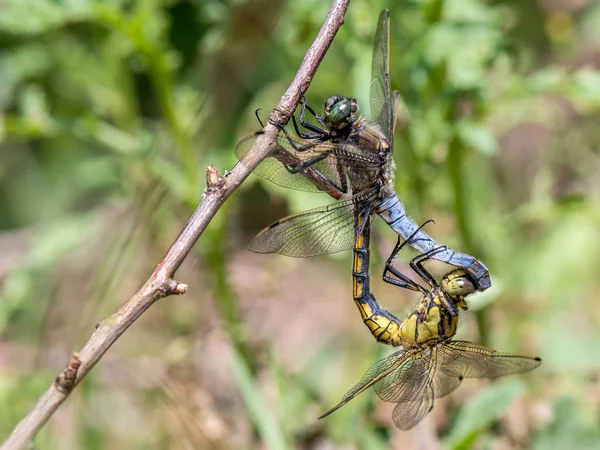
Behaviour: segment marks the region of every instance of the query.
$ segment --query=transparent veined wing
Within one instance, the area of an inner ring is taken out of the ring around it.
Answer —
[[[410,429],[420,422],[424,416],[432,410],[436,393],[434,381],[439,378],[439,370],[443,361],[442,355],[440,351],[440,345],[436,345],[420,351],[412,356],[412,364],[405,374],[405,379],[399,380],[394,383],[385,384],[385,379],[375,384],[375,389],[381,399],[398,402],[392,415],[395,425],[402,430]]]
[[[393,419],[397,427],[403,430],[408,430],[417,424],[433,407],[436,394],[433,381],[436,377],[440,365],[442,361],[438,356],[437,347],[419,350],[400,351],[378,362],[370,368],[360,381],[345,395],[340,403],[321,417],[325,417],[347,403],[359,394],[371,386],[382,400],[397,403],[393,413]]]
[[[412,366],[411,361],[411,353],[401,350],[379,361],[372,366],[355,386],[346,393],[340,402],[334,407],[318,418],[321,419],[329,415],[343,406],[365,390],[389,376],[395,379],[401,380],[406,379],[406,372]]]
[[[393,111],[391,122],[392,122],[392,127],[391,131],[392,137],[395,132],[396,127],[399,119],[398,115],[401,107],[402,100],[399,91],[392,91],[391,96],[392,111]],[[391,138],[387,139],[392,143]]]
[[[372,74],[370,90],[370,102],[372,121],[379,125],[385,136],[391,144],[393,141],[393,119],[394,113],[391,96],[389,69],[389,55],[390,15],[388,10],[384,10],[380,15],[376,32],[373,50],[372,69]]]
[[[434,392],[436,398],[441,398],[446,396],[458,388],[462,381],[462,377],[447,375],[441,369],[436,375],[434,382]]]
[[[323,190],[310,181],[298,168],[304,166],[305,170],[310,170],[315,177],[319,177],[330,185],[344,193],[348,192],[353,188],[356,193],[359,183],[363,189],[365,184],[372,181],[370,174],[382,166],[383,162],[372,150],[353,144],[312,141],[281,133],[277,133],[275,137],[275,149],[272,154],[260,163],[254,171],[255,174],[283,187],[310,192],[318,192]],[[265,136],[265,131],[244,136],[236,145],[235,153],[241,162],[257,140]],[[357,174],[363,174],[364,180],[357,180]]]
[[[431,385],[430,372],[433,368],[431,354],[428,350],[412,356],[405,366],[410,366],[399,376],[389,376],[374,384],[374,390],[382,400],[397,403],[392,415],[395,425],[402,430],[407,430],[413,427],[432,409],[434,400],[434,393]]]
[[[309,257],[337,252],[349,249],[353,246],[355,233],[354,228],[355,218],[359,215],[369,215],[372,205],[378,193],[378,189],[371,189],[329,205],[301,212],[279,220],[260,232],[251,242],[249,246],[249,250],[260,253],[277,253],[294,257]]]
[[[424,416],[433,409],[435,398],[442,398],[454,391],[465,377],[495,377],[534,370],[542,361],[538,358],[512,353],[501,352],[466,341],[449,341],[421,349],[414,348],[397,352],[373,365],[356,385],[345,395],[340,403],[319,418],[323,418],[347,403],[359,394],[371,386],[382,400],[397,403],[392,415],[395,425],[402,430],[409,430],[422,420]]]
[[[429,380],[429,374],[431,359],[422,352],[414,355],[404,363],[401,370],[397,370],[374,384],[374,389],[378,396],[383,400],[389,402],[410,401],[420,396],[423,392]]]
[[[514,353],[508,353],[499,351],[477,344],[465,341],[451,341],[444,345],[444,361],[442,366],[442,370],[446,375],[467,378],[476,378],[487,377],[491,378],[530,371],[538,367],[541,362],[541,358]]]
[[[435,394],[431,383],[427,383],[424,387],[422,394],[418,397],[412,400],[398,403],[394,409],[392,414],[392,418],[397,428],[405,431],[411,429],[421,421],[425,415],[433,409]]]

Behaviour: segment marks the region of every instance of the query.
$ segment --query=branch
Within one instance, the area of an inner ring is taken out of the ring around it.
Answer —
[[[274,147],[276,134],[280,130],[274,123],[285,126],[308,87],[318,67],[342,23],[350,0],[334,0],[328,15],[315,40],[307,52],[301,65],[292,82],[277,106],[271,113],[263,136],[257,140],[252,150],[225,177],[221,177],[214,166],[206,167],[207,186],[202,201],[155,270],[139,291],[135,294],[116,312],[98,323],[94,332],[80,351],[74,354],[70,363],[49,387],[26,417],[17,425],[0,450],[25,449],[40,429],[118,338],[151,306],[159,299],[172,295],[180,295],[186,293],[187,285],[174,280],[173,276],[223,203],[241,184]],[[303,174],[320,186],[319,177],[309,170]]]

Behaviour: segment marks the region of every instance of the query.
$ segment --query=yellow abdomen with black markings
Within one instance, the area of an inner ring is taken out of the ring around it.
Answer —
[[[361,315],[363,321],[377,341],[386,344],[396,346],[400,345],[400,322],[398,318],[381,307],[370,290],[369,268],[370,250],[369,252],[370,229],[370,218],[367,214],[367,217],[361,216],[356,218],[356,224],[355,244],[353,250],[353,297]]]

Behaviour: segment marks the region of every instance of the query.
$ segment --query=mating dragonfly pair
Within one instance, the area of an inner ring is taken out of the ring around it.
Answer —
[[[393,188],[394,163],[392,158],[394,129],[399,95],[390,89],[389,72],[389,12],[384,9],[379,20],[374,44],[370,98],[372,121],[356,116],[358,105],[352,97],[332,96],[326,100],[321,116],[302,101],[299,121],[304,130],[300,130],[294,115],[292,119],[297,136],[290,135],[283,126],[275,138],[278,144],[273,154],[257,167],[256,174],[284,187],[313,192],[324,191],[339,200],[333,204],[299,213],[277,221],[258,234],[249,245],[251,250],[263,253],[278,253],[295,257],[307,257],[337,252],[353,248],[353,296],[363,320],[377,341],[394,346],[400,346],[401,350],[376,364],[330,413],[339,408],[368,387],[373,386],[382,399],[399,403],[394,412],[394,421],[400,429],[410,429],[432,408],[434,399],[446,395],[456,388],[464,377],[492,377],[533,370],[541,361],[537,358],[499,352],[471,343],[452,340],[457,328],[459,308],[466,309],[465,296],[475,291],[490,288],[491,282],[487,268],[475,258],[438,244],[409,217]],[[383,278],[386,282],[423,293],[417,309],[403,322],[381,306],[371,291],[369,270],[370,254],[369,246],[371,223],[376,214],[380,217],[400,236],[397,245],[387,262]],[[408,244],[422,253],[411,262],[411,267],[429,284],[426,290],[393,267],[393,260],[402,247]],[[457,267],[438,283],[424,268],[424,261],[435,259]],[[236,147],[236,154],[242,161],[262,132],[243,138]],[[308,168],[326,185],[318,188],[303,176]],[[307,110],[321,126],[306,121]]]

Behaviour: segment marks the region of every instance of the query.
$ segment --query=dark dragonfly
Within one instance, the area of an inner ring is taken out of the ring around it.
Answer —
[[[399,242],[385,265],[384,279],[401,287],[422,292],[421,300],[415,310],[402,322],[380,308],[377,320],[373,320],[373,335],[380,335],[382,341],[402,349],[374,364],[362,378],[343,398],[340,403],[319,418],[325,417],[343,406],[359,394],[372,386],[382,400],[397,403],[392,416],[395,424],[399,429],[407,430],[413,427],[433,408],[435,399],[448,395],[458,387],[464,378],[492,378],[530,371],[538,367],[541,362],[541,358],[512,353],[501,352],[467,341],[453,340],[458,324],[458,315],[449,314],[448,302],[457,312],[459,308],[466,309],[465,297],[476,291],[471,276],[465,269],[456,269],[445,275],[439,283],[424,269],[424,263],[443,247],[418,256],[412,260],[410,265],[428,285],[428,289],[416,283],[392,267],[393,258],[405,244]],[[380,307],[375,301],[374,309]]]
[[[372,122],[356,115],[358,108],[356,101],[350,97],[332,96],[326,100],[322,116],[317,114],[302,101],[300,122],[309,132],[300,132],[294,119],[298,137],[290,135],[283,128],[276,138],[278,144],[272,155],[258,166],[254,173],[279,185],[299,190],[318,192],[318,188],[301,174],[309,169],[328,182],[326,192],[335,197],[343,195],[342,199],[333,204],[299,213],[277,221],[258,234],[250,244],[250,250],[263,253],[278,253],[295,257],[307,257],[337,252],[351,248],[360,229],[370,222],[374,214],[378,215],[403,239],[416,234],[409,244],[423,254],[439,246],[430,236],[418,230],[416,223],[407,215],[403,206],[393,189],[394,162],[392,158],[394,126],[399,95],[390,91],[389,72],[389,12],[385,9],[380,16],[374,44],[370,98]],[[473,257],[445,247],[431,257],[466,270],[471,276],[478,290],[484,290],[491,286],[488,270],[482,263]],[[236,154],[243,164],[244,157],[257,139],[264,133],[258,133],[244,138],[236,146]],[[315,117],[321,127],[311,124],[304,119],[306,109]]]

